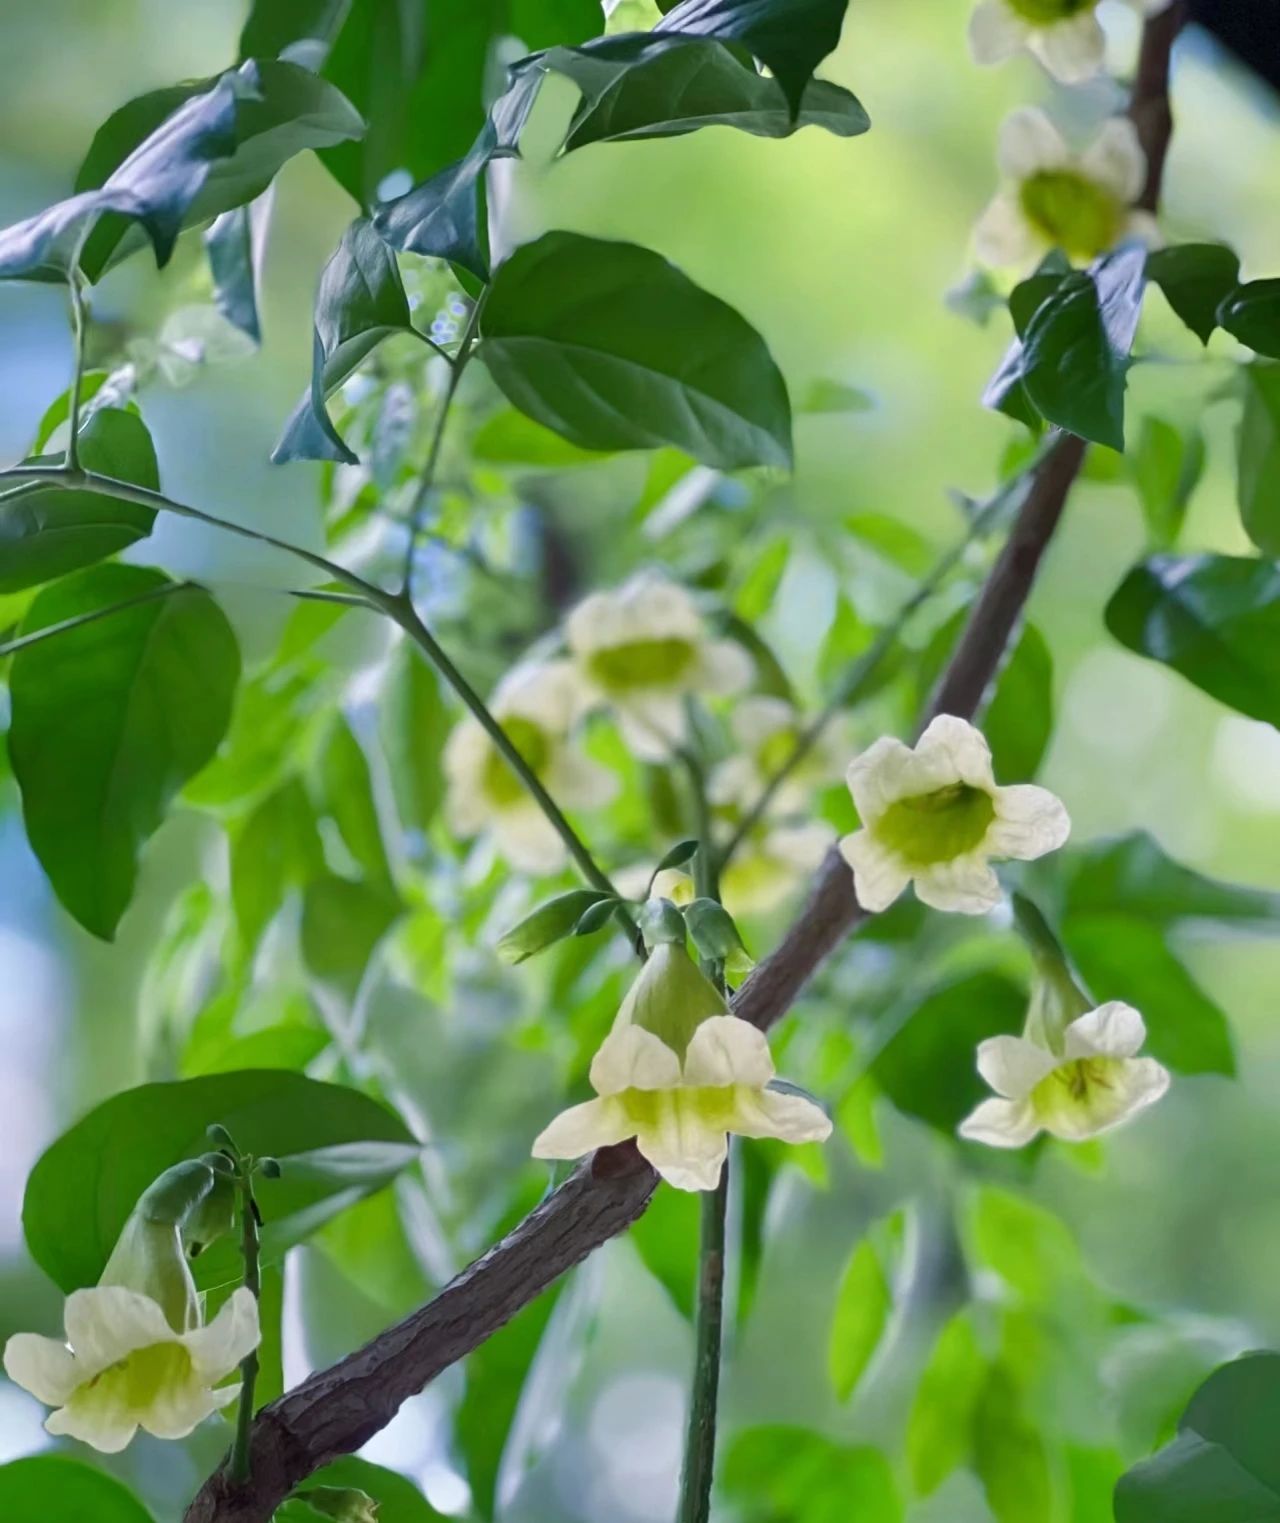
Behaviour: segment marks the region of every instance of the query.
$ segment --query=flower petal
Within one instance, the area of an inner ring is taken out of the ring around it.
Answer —
[[[64,1311],[64,1322],[67,1338],[76,1356],[80,1380],[85,1381],[137,1349],[178,1340],[178,1336],[168,1323],[160,1306],[150,1298],[121,1286],[98,1286],[72,1292],[67,1299]]]
[[[769,831],[762,844],[765,855],[771,860],[802,872],[815,870],[823,861],[835,837],[835,829],[825,821],[814,821],[806,824],[778,826]]]
[[[863,826],[871,826],[892,803],[902,797],[913,758],[912,750],[895,737],[882,737],[849,764],[845,778]]]
[[[588,1101],[569,1108],[559,1114],[534,1141],[531,1151],[533,1157],[543,1159],[575,1159],[600,1148],[620,1142],[633,1135],[635,1128],[622,1106],[614,1097]]]
[[[888,850],[865,828],[841,839],[839,843],[839,851],[853,871],[856,896],[862,907],[871,914],[886,910],[903,892],[910,880],[910,873],[897,854]]]
[[[1112,191],[1125,206],[1134,200],[1142,190],[1147,170],[1147,161],[1133,122],[1127,117],[1113,117],[1105,123],[1091,145],[1081,157],[1081,167],[1089,177]]]
[[[939,910],[969,914],[984,914],[999,905],[1002,895],[1000,885],[995,873],[983,857],[975,853],[969,853],[949,861],[932,864],[918,871],[914,878],[917,897],[925,904]]]
[[[997,160],[1001,173],[1010,180],[1019,181],[1029,178],[1041,170],[1062,168],[1069,163],[1071,155],[1063,137],[1047,114],[1037,107],[1021,107],[1009,114],[1000,127],[997,150]]]
[[[981,1103],[958,1127],[959,1135],[967,1139],[1002,1148],[1018,1148],[1032,1140],[1040,1128],[1029,1103],[1003,1099],[989,1099]]]
[[[564,659],[539,663],[522,663],[506,674],[493,694],[490,706],[493,713],[500,719],[515,715],[533,720],[550,735],[564,735],[574,719],[578,701],[576,673],[572,663]]]
[[[1024,1038],[1010,1035],[1001,1035],[982,1041],[977,1050],[977,1068],[980,1075],[999,1097],[1020,1101],[1025,1099],[1040,1081],[1057,1066],[1057,1057],[1045,1048]]]
[[[640,760],[658,762],[668,758],[673,747],[683,740],[685,733],[685,711],[681,690],[660,692],[637,692],[630,694],[623,700],[614,700],[618,725],[626,745]]]
[[[1138,1054],[1147,1036],[1142,1015],[1134,1007],[1119,1001],[1111,1001],[1076,1019],[1067,1026],[1064,1036],[1065,1055],[1069,1058],[1096,1056],[1128,1058]]]
[[[81,1378],[74,1356],[62,1341],[31,1333],[16,1333],[9,1338],[4,1348],[3,1367],[9,1379],[29,1392],[46,1405],[58,1407],[68,1399]]]
[[[619,790],[619,780],[612,771],[570,746],[557,747],[547,767],[544,782],[551,795],[570,809],[586,809],[603,807],[615,798]]]
[[[139,1415],[140,1427],[156,1437],[164,1439],[179,1439],[187,1436],[206,1418],[225,1404],[214,1392],[193,1380],[182,1384],[164,1387]],[[230,1387],[233,1395],[238,1388]]]
[[[106,1402],[78,1402],[71,1406],[65,1406],[50,1414],[44,1425],[49,1434],[78,1439],[102,1453],[118,1453],[127,1447],[137,1431],[138,1424],[136,1414]]]
[[[1077,84],[1091,79],[1100,72],[1105,61],[1106,37],[1102,27],[1092,9],[1033,31],[1028,41],[1029,48],[1053,77],[1063,84]]]
[[[1114,1059],[1096,1058],[1091,1061],[1095,1071],[1088,1075],[1083,1094],[1070,1094],[1060,1087],[1051,1090],[1047,1103],[1041,1103],[1039,1096],[1033,1097],[1040,1123],[1046,1131],[1065,1141],[1084,1141],[1114,1129],[1159,1099],[1169,1089],[1170,1077],[1168,1071],[1154,1059]],[[1097,1065],[1105,1065],[1105,1075],[1096,1073]]]
[[[707,641],[699,653],[694,685],[697,690],[718,696],[727,696],[741,691],[751,683],[755,672],[755,664],[746,650],[734,640]]]
[[[678,1090],[662,1093],[652,1121],[637,1132],[637,1146],[640,1152],[665,1180],[676,1188],[688,1191],[710,1190],[716,1188],[727,1152],[728,1143],[725,1128],[708,1120],[699,1110],[697,1091]]]
[[[247,1288],[239,1287],[228,1299],[210,1323],[203,1327],[185,1335],[183,1339],[191,1359],[194,1372],[204,1384],[210,1385],[228,1376],[261,1341],[257,1300]]]
[[[982,264],[998,269],[1026,267],[1035,259],[1043,247],[1043,239],[1027,220],[1015,196],[1001,191],[992,199],[976,224],[973,237],[975,255]]]
[[[988,830],[984,848],[994,856],[1022,860],[1032,860],[1062,846],[1070,834],[1070,819],[1063,803],[1048,790],[1034,785],[1014,785],[995,789],[993,796],[996,816]]]
[[[736,1134],[753,1138],[774,1138],[794,1144],[827,1140],[832,1130],[831,1120],[819,1106],[805,1096],[774,1089],[750,1090],[743,1088],[735,1093],[733,1114],[729,1129]]]
[[[970,16],[968,35],[971,57],[980,66],[992,66],[1005,61],[1016,54],[1025,44],[1029,28],[1004,0],[982,0]]]
[[[734,708],[730,721],[730,728],[734,739],[744,751],[754,752],[775,735],[795,725],[797,721],[797,713],[792,704],[776,696],[756,694],[743,698]]]
[[[956,780],[987,792],[995,788],[990,747],[981,732],[967,721],[944,713],[936,717],[923,732],[915,748],[917,766],[924,765],[931,782],[936,775],[942,785]]]
[[[630,1088],[651,1090],[675,1088],[681,1081],[680,1063],[676,1052],[651,1031],[629,1022],[616,1025],[603,1042],[593,1058],[590,1069],[590,1082],[600,1096],[609,1096]]]
[[[743,1019],[732,1015],[710,1017],[701,1022],[690,1039],[683,1063],[683,1081],[687,1086],[722,1087],[739,1085],[760,1089],[776,1076],[767,1040],[763,1032]]]
[[[522,799],[516,804],[497,813],[490,822],[495,843],[512,867],[521,872],[533,876],[542,876],[558,871],[566,861],[566,850],[556,830],[532,799]]]
[[[1165,241],[1157,217],[1153,214],[1139,209],[1130,211],[1127,216],[1123,231],[1123,240],[1131,240],[1140,242],[1150,249],[1157,249],[1163,247]]]

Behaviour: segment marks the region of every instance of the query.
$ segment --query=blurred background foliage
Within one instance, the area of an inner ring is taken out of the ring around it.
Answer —
[[[1141,829],[1174,861],[1232,883],[1280,889],[1280,744],[1273,728],[1241,717],[1109,637],[1101,611],[1150,536],[1130,465],[1096,449],[1045,570],[991,723],[1003,780],[1037,776],[1069,803],[1074,847],[1032,879],[1068,912],[1070,947],[1100,999],[1135,990],[1157,1056],[1183,1059],[1171,1095],[1138,1125],[1100,1144],[993,1157],[950,1136],[977,1096],[974,1041],[1020,1024],[1028,965],[1001,923],[958,926],[901,905],[837,957],[778,1032],[779,1068],[832,1105],[838,1133],[823,1152],[751,1145],[735,1175],[736,1279],[722,1479],[724,1515],[751,1523],[1104,1521],[1118,1471],[1167,1437],[1191,1389],[1222,1358],[1280,1340],[1280,1210],[1269,1178],[1279,1127],[1271,900],[1165,902],[1099,886],[1094,842]],[[18,1219],[25,1176],[39,1152],[93,1104],[142,1081],[274,1066],[352,1082],[392,1101],[428,1145],[421,1161],[291,1252],[273,1289],[283,1309],[275,1388],[345,1353],[423,1299],[538,1200],[548,1180],[527,1146],[584,1072],[632,974],[621,940],[588,936],[514,971],[492,955],[497,935],[560,880],[530,885],[449,829],[436,757],[455,708],[368,615],[275,597],[295,576],[283,560],[176,520],[162,524],[133,558],[212,581],[240,636],[248,674],[229,744],[147,849],[138,894],[112,946],[93,941],[60,910],[26,847],[11,780],[0,785],[0,1103],[7,1122],[0,1171],[1,1333],[54,1323],[59,1299],[25,1252]],[[977,404],[1007,339],[1006,318],[965,316],[969,229],[992,190],[994,131],[1009,106],[1044,99],[1079,134],[1119,102],[1114,84],[1057,94],[1030,61],[979,74],[965,51],[966,0],[857,0],[826,73],[857,92],[875,126],[851,141],[810,129],[779,143],[714,128],[676,141],[591,147],[551,164],[543,152],[575,98],[564,81],[545,91],[519,163],[496,176],[504,246],[557,226],[655,247],[761,329],[799,400],[831,381],[858,394],[798,417],[796,475],[719,479],[667,454],[588,459],[522,424],[474,371],[449,432],[440,507],[421,560],[425,616],[483,690],[585,593],[656,560],[755,629],[777,661],[762,678],[811,709],[963,525],[962,498],[983,499],[1026,455],[1021,429]],[[414,1479],[438,1513],[524,1523],[665,1520],[675,1502],[697,1203],[664,1188],[643,1221],[405,1409],[366,1454]],[[312,292],[353,207],[306,154],[279,177],[264,272],[262,350],[227,342],[197,365],[181,341],[209,290],[196,239],[161,277],[146,258],[124,264],[98,291],[91,363],[134,357],[167,491],[184,500],[374,567],[399,547],[387,515],[420,466],[435,377],[410,340],[392,341],[334,407],[368,472],[266,462],[310,369]],[[65,195],[92,131],[125,98],[232,62],[244,10],[235,0],[46,0],[0,20],[0,222]],[[1276,274],[1276,103],[1194,30],[1179,42],[1165,224],[1171,237],[1230,241],[1251,276]],[[1244,553],[1234,489],[1233,342],[1217,333],[1206,356],[1152,294],[1131,379],[1129,430],[1202,430],[1207,462],[1181,534],[1182,547]],[[67,376],[71,351],[58,289],[8,285],[0,294],[0,455],[18,459]],[[647,866],[690,826],[669,772],[637,765],[604,723],[589,744],[628,784],[588,831],[608,867]],[[873,697],[844,722],[847,755],[884,731],[905,731],[993,549],[979,545]],[[210,1424],[181,1445],[143,1439],[109,1465],[170,1518],[219,1456],[226,1436]],[[300,901],[305,873],[274,836],[299,789],[328,861],[386,904]],[[47,1443],[35,1402],[0,1385],[0,1455],[27,1455]],[[460,310],[451,278],[406,264],[411,296],[448,327]],[[749,949],[765,953],[797,903],[794,894],[742,915]],[[1137,39],[1133,13],[1113,4],[1105,12],[1121,73]],[[847,829],[848,797],[838,785],[815,793],[814,812]]]

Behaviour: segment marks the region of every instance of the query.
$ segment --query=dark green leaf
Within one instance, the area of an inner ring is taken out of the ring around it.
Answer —
[[[240,665],[235,635],[217,604],[202,589],[182,588],[64,632],[17,652],[11,674],[12,718],[9,749],[31,844],[63,904],[91,933],[110,940],[132,896],[140,849],[161,824],[166,808],[180,788],[210,760],[227,731]],[[170,586],[160,572],[132,566],[106,565],[84,570],[43,590],[21,625],[26,633]]]
[[[1066,914],[1130,913],[1163,924],[1186,919],[1211,919],[1243,924],[1260,922],[1280,930],[1280,894],[1224,883],[1199,874],[1168,857],[1155,839],[1142,830],[1073,850],[1067,857]]]
[[[1280,554],[1280,365],[1256,364],[1240,368],[1244,392],[1243,412],[1237,445],[1237,492],[1243,526],[1255,545],[1270,555]]]
[[[11,592],[42,583],[103,560],[150,534],[156,511],[97,493],[50,486],[0,495],[0,592]],[[105,406],[93,412],[80,430],[79,453],[83,468],[152,490],[159,490],[158,465],[149,432],[137,413]]]
[[[843,1402],[851,1396],[881,1341],[893,1307],[892,1290],[874,1244],[868,1236],[857,1244],[843,1270],[838,1290],[828,1346],[828,1371],[837,1399]]]
[[[1239,286],[1223,300],[1217,314],[1218,323],[1235,337],[1261,355],[1280,360],[1280,278],[1252,282]]]
[[[617,901],[607,897],[588,907],[579,918],[574,927],[574,936],[592,935],[603,929],[612,917]]]
[[[737,1434],[725,1458],[722,1482],[726,1494],[734,1500],[745,1523],[851,1523],[900,1523],[902,1512],[888,1460],[876,1448],[842,1444],[808,1428],[781,1424],[748,1428]]]
[[[680,841],[666,852],[655,868],[651,880],[663,871],[680,867],[691,860],[699,850],[699,841],[695,838]]]
[[[487,123],[471,149],[460,159],[378,209],[372,222],[378,234],[392,248],[421,256],[448,260],[486,282],[489,278],[488,238],[484,175],[497,149],[497,136]]]
[[[18,1459],[0,1467],[0,1514],[7,1523],[153,1523],[152,1515],[121,1481],[80,1461],[50,1454]]]
[[[784,381],[762,338],[735,310],[700,288],[659,255],[634,245],[554,231],[516,251],[496,273],[482,321],[484,338],[479,350],[500,388],[517,407],[585,449],[644,448],[670,443],[708,464],[728,469],[751,464],[790,465],[791,458],[790,410]]]
[[[1280,1447],[1275,1442],[1280,1423],[1280,1353],[1252,1352],[1215,1370],[1195,1394],[1180,1422],[1178,1436],[1156,1455],[1139,1463],[1119,1480],[1115,1495],[1115,1523],[1276,1523],[1280,1518]]]
[[[741,43],[778,79],[793,116],[799,113],[806,88],[818,64],[838,46],[848,0],[680,0],[653,29],[658,34],[676,33]]]
[[[597,904],[612,902],[607,895],[595,890],[580,889],[568,892],[541,905],[504,934],[497,943],[496,953],[505,962],[516,965],[574,932],[583,915]]]
[[[1221,702],[1253,718],[1280,725],[1280,572],[1272,561],[1215,555],[1180,557],[1155,556],[1133,567],[1106,607],[1106,625],[1114,637],[1131,650],[1164,663]]]
[[[149,1084],[117,1094],[93,1110],[46,1149],[29,1176],[22,1214],[26,1239],[33,1258],[65,1292],[96,1283],[126,1219],[145,1188],[172,1163],[207,1152],[206,1128],[213,1123],[224,1125],[244,1151],[277,1157],[283,1166],[280,1179],[261,1179],[256,1186],[264,1218],[263,1249],[272,1261],[343,1208],[384,1185],[418,1155],[418,1145],[400,1118],[382,1104],[350,1088],[318,1082],[284,1070],[230,1072],[173,1083]],[[222,1238],[195,1261],[201,1285],[218,1285],[237,1277],[238,1243]]]
[[[357,462],[332,425],[325,406],[326,399],[384,339],[395,333],[415,333],[404,288],[393,254],[366,219],[358,219],[349,226],[322,274],[316,299],[311,388],[291,416],[271,458],[277,463],[300,458]]]
[[[354,999],[374,952],[402,911],[400,902],[387,888],[328,874],[310,882],[305,891],[301,932],[302,951],[307,968],[319,981],[333,986],[348,1000]]]
[[[1206,344],[1217,325],[1218,310],[1225,297],[1236,287],[1239,277],[1239,259],[1232,250],[1222,245],[1203,243],[1175,245],[1148,254],[1146,266],[1147,279],[1159,286],[1176,315]]]
[[[1150,540],[1155,549],[1170,550],[1179,536],[1190,499],[1203,473],[1205,455],[1203,436],[1194,426],[1184,432],[1165,420],[1152,416],[1144,416],[1137,443],[1127,458],[1128,467],[1141,502]]]
[[[235,208],[220,215],[205,232],[204,241],[214,288],[215,305],[226,320],[257,343],[261,342],[261,328],[258,307],[258,261],[255,255],[254,207],[246,205]]]
[[[980,1041],[999,1034],[1016,1034],[1021,1030],[1027,1007],[1027,993],[1004,977],[986,971],[947,985],[929,995],[878,1055],[869,1069],[877,1084],[898,1109],[950,1135],[965,1116],[990,1093],[975,1067],[975,1052]]]
[[[304,39],[312,39],[327,43],[335,36],[350,6],[350,0],[254,0],[240,36],[239,51],[241,59],[256,57],[275,57],[287,47]]]

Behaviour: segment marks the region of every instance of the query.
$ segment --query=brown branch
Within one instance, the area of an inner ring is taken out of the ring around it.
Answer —
[[[359,1448],[388,1423],[404,1401],[481,1344],[557,1278],[639,1218],[658,1181],[631,1143],[600,1150],[502,1241],[448,1284],[435,1299],[336,1365],[316,1373],[258,1413],[252,1434],[250,1482],[238,1486],[222,1468],[206,1482],[185,1514],[184,1523],[266,1523],[293,1488],[328,1461]],[[941,712],[972,718],[996,675],[1084,457],[1084,444],[1064,434],[1047,454],[921,723]],[[834,849],[822,864],[806,905],[777,949],[753,973],[734,1000],[735,1013],[764,1029],[784,1015],[821,964],[866,915],[856,900],[848,868]],[[1158,198],[1171,127],[1168,99],[1169,50],[1185,17],[1181,0],[1146,22],[1130,112],[1148,155],[1148,181],[1138,205],[1152,209]]]

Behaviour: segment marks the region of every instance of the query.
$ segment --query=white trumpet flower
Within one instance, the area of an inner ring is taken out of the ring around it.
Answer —
[[[1146,179],[1146,158],[1131,120],[1116,116],[1105,123],[1091,145],[1081,154],[1072,151],[1048,116],[1039,108],[1025,107],[1012,112],[1000,129],[997,158],[1004,184],[981,217],[974,232],[977,258],[992,266],[1026,268],[1051,249],[1058,248],[1075,261],[1088,262],[1130,237],[1155,246],[1161,239],[1153,216],[1131,208]]]
[[[825,1140],[832,1125],[819,1106],[797,1093],[771,1088],[776,1072],[764,1033],[729,1012],[723,999],[679,945],[657,945],[622,1005],[611,1031],[592,1060],[589,1077],[598,1097],[562,1112],[533,1143],[534,1157],[565,1160],[634,1137],[640,1152],[669,1184],[688,1191],[711,1190],[718,1184],[731,1133],[753,1138],[770,1137],[794,1143]]]
[[[469,717],[456,725],[445,747],[443,762],[447,785],[446,811],[453,826],[464,836],[490,830],[499,849],[511,864],[523,872],[542,874],[558,871],[567,859],[563,841],[481,724]],[[500,683],[490,707],[509,739],[556,802],[570,808],[596,808],[609,802],[617,791],[617,780],[612,773],[580,752],[569,735],[577,706],[577,688],[568,662],[517,667]]]
[[[796,709],[784,699],[761,694],[743,698],[735,705],[728,725],[737,750],[715,768],[708,782],[708,800],[718,808],[746,810],[752,807],[776,773],[790,760],[802,735],[803,721]],[[782,782],[771,800],[769,815],[785,816],[807,811],[815,789],[839,776],[844,748],[838,729],[830,726]]]
[[[1107,40],[1097,16],[1097,0],[982,0],[971,16],[969,31],[970,50],[976,63],[985,66],[996,65],[1024,50],[1030,52],[1054,78],[1068,85],[1092,79],[1104,66]],[[1170,0],[1130,0],[1143,14],[1150,15],[1166,8]]]
[[[13,1334],[6,1344],[3,1363],[9,1378],[54,1409],[44,1425],[49,1433],[78,1439],[105,1453],[122,1451],[140,1427],[159,1438],[184,1438],[206,1417],[237,1399],[241,1385],[218,1386],[259,1343],[258,1307],[253,1294],[244,1287],[236,1290],[209,1325],[176,1332],[159,1304],[150,1297],[116,1284],[74,1291],[64,1304],[65,1341],[29,1333]]]
[[[689,593],[657,571],[643,571],[616,590],[591,594],[571,612],[566,625],[566,638],[575,667],[582,707],[606,706],[615,712],[626,743],[640,759],[662,761],[686,735],[685,698],[692,694],[725,695],[742,690],[751,680],[753,665],[747,653],[733,641],[712,639]]]
[[[1062,845],[1069,835],[1070,822],[1063,804],[1048,790],[1032,785],[998,786],[994,779],[990,749],[979,731],[962,719],[943,714],[930,724],[913,750],[895,738],[881,738],[849,765],[847,781],[863,827],[840,841],[840,850],[852,869],[859,903],[870,912],[885,910],[913,881],[920,901],[935,908],[971,914],[985,913],[998,904],[1002,893],[989,859],[1034,859]]]
[[[999,1098],[984,1100],[959,1127],[960,1136],[996,1147],[1017,1148],[1029,1142],[1042,1130],[1065,1141],[1083,1141],[1115,1128],[1158,1100],[1169,1088],[1170,1074],[1156,1059],[1137,1057],[1147,1034],[1140,1013],[1126,1003],[1110,1002],[1081,1016],[1065,1027],[1059,1052],[1026,1037],[997,1036],[978,1046],[977,1069]]]

